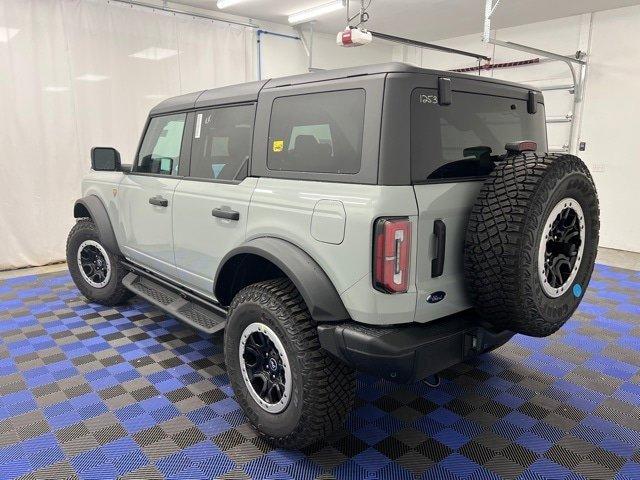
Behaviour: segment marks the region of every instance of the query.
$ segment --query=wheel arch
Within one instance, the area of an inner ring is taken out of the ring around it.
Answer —
[[[114,254],[122,255],[106,208],[98,196],[94,195],[89,195],[76,200],[74,207],[74,218],[91,218],[98,230],[101,242],[107,250]]]
[[[249,284],[282,276],[289,278],[297,288],[304,300],[313,319],[319,322],[347,320],[349,315],[334,285],[320,266],[304,251],[288,241],[273,237],[261,237],[249,241],[227,253],[221,262],[214,280],[214,293],[219,302],[226,306],[230,304],[233,297],[240,290]]]

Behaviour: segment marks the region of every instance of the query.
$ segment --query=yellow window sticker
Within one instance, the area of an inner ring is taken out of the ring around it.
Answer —
[[[274,140],[273,143],[273,152],[274,152],[278,153],[283,151],[284,147],[284,141],[282,140]]]

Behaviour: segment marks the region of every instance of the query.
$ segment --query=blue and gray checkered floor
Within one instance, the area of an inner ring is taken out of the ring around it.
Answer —
[[[640,478],[640,273],[597,265],[592,284],[578,312],[559,333],[543,340],[518,336],[502,348],[444,372],[441,387],[431,389],[422,383],[403,387],[363,375],[359,376],[357,404],[343,431],[304,451],[276,450],[255,435],[235,401],[224,368],[221,337],[205,338],[138,299],[116,309],[85,303],[67,273],[15,278],[0,283],[0,478],[110,478],[401,479],[491,479]]]

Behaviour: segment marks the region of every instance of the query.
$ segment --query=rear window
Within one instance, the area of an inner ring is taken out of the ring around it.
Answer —
[[[414,182],[431,181],[440,181],[446,179],[462,179],[487,176],[493,169],[495,160],[505,153],[505,144],[512,141],[529,140],[537,142],[540,150],[546,149],[546,129],[544,107],[539,103],[536,114],[528,114],[527,109],[527,102],[523,100],[460,92],[453,92],[453,101],[451,105],[441,106],[437,103],[437,89],[415,89],[412,94],[411,121],[411,138],[412,178]]]
[[[271,116],[269,136],[269,149],[267,163],[268,170],[344,174],[354,174],[359,172],[361,163],[365,105],[365,90],[358,89],[345,91],[327,92],[278,98],[274,101]]]

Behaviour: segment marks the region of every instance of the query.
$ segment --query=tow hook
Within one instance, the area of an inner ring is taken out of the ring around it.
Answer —
[[[482,335],[478,331],[465,334],[464,341],[464,349],[463,354],[464,358],[472,356],[483,351],[484,349]]]

